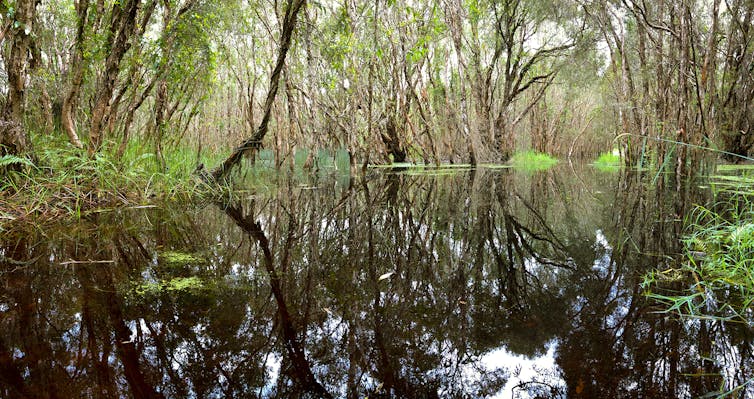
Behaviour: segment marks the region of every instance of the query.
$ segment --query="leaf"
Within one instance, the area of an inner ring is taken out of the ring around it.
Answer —
[[[23,157],[19,157],[14,155],[5,155],[0,157],[0,167],[2,167],[16,164],[20,165],[31,166],[35,165],[28,159]]]
[[[390,272],[383,274],[380,277],[379,275],[378,281],[381,281],[389,278],[396,272]]]

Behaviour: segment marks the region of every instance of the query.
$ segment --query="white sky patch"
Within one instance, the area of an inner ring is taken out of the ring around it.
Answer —
[[[606,237],[601,229],[598,229],[595,234],[596,234],[596,244],[599,245],[608,250],[612,250],[612,246],[609,243]]]
[[[510,373],[510,377],[504,387],[491,398],[501,399],[516,398],[529,398],[525,391],[514,390],[516,386],[524,382],[540,381],[555,386],[564,386],[565,383],[560,376],[559,369],[555,361],[555,353],[559,344],[554,340],[546,345],[547,349],[544,355],[534,358],[530,358],[520,355],[513,354],[503,347],[498,348],[484,355],[480,358],[475,367],[482,366],[485,370],[505,369]],[[464,370],[465,380],[471,381],[478,380],[478,371],[468,365]]]
[[[594,247],[595,249],[604,248],[604,253],[595,260],[592,269],[598,272],[601,277],[606,277],[609,272],[609,268],[611,267],[611,260],[612,248],[602,230],[598,229],[595,234],[596,235]]]
[[[538,275],[541,269],[542,269],[542,265],[533,257],[528,257],[524,259],[524,267],[526,271],[533,274]]]
[[[270,353],[265,362],[265,367],[269,374],[265,385],[261,389],[260,396],[265,396],[274,390],[277,384],[278,379],[280,375],[281,359],[279,355],[274,353]]]
[[[596,49],[598,54],[603,62],[598,68],[597,75],[602,78],[607,71],[609,67],[609,61],[611,56],[611,52],[607,42],[604,40],[598,40],[596,43]]]
[[[234,275],[239,275],[241,271],[241,264],[237,262],[234,262],[231,266],[231,273]]]
[[[541,381],[541,373],[543,370],[552,371],[552,374],[557,374],[558,367],[555,362],[555,352],[557,348],[557,341],[553,341],[547,345],[548,351],[542,356],[532,359],[519,355],[514,355],[504,349],[499,349],[484,356],[480,361],[488,367],[500,367],[504,365],[511,365],[516,364],[521,371],[513,374],[501,392],[494,396],[494,398],[513,398],[515,393],[520,395],[514,397],[527,397],[524,392],[514,392],[514,387],[523,382],[536,381]],[[564,380],[560,379],[551,385],[565,385]]]

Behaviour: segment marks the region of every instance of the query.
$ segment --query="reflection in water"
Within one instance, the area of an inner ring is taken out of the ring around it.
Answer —
[[[659,313],[642,297],[638,277],[650,268],[675,262],[682,219],[692,204],[705,201],[689,192],[649,190],[638,176],[570,170],[565,165],[559,170],[525,176],[502,170],[429,175],[374,172],[366,179],[345,183],[327,178],[279,177],[240,201],[201,209],[170,206],[163,209],[122,211],[112,215],[94,215],[74,226],[6,235],[0,242],[0,396],[9,398],[130,397],[144,398],[225,397],[506,397],[690,397],[743,384],[752,373],[751,332],[742,325],[724,325],[706,320],[680,321]]]

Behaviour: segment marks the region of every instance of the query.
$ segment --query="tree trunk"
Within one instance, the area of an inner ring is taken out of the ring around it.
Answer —
[[[3,113],[3,120],[0,126],[0,143],[3,147],[1,154],[20,154],[30,150],[30,144],[23,126],[26,82],[30,64],[28,56],[32,43],[31,33],[35,23],[37,0],[20,0],[16,2],[15,18],[7,34],[7,39],[10,43],[10,51],[4,59],[4,63],[8,78],[8,92]]]
[[[392,157],[392,161],[397,163],[406,162],[406,152],[401,144],[393,118],[389,117],[385,125],[385,131],[380,134],[383,142],[386,146],[388,152]]]
[[[223,163],[210,172],[210,177],[216,182],[226,177],[232,168],[239,163],[245,153],[250,150],[256,151],[261,147],[261,143],[267,132],[272,106],[275,100],[278,89],[280,75],[285,63],[286,56],[290,46],[298,12],[305,4],[307,0],[288,0],[285,16],[283,23],[279,51],[276,64],[270,78],[270,83],[265,103],[263,117],[258,128],[254,134],[239,145],[229,156]]]
[[[18,0],[16,4],[15,20],[8,31],[6,40],[10,41],[10,52],[3,60],[8,77],[8,94],[0,123],[0,155],[10,154],[15,155],[21,154],[30,150],[30,144],[26,132],[23,127],[24,119],[26,80],[30,66],[29,53],[32,43],[31,33],[36,19],[37,0]]]
[[[4,113],[7,118],[20,123],[23,120],[26,80],[29,64],[27,55],[30,47],[32,38],[30,34],[32,30],[36,12],[36,0],[25,0],[17,2],[16,17],[13,28],[11,28],[9,38],[11,45],[9,57],[5,61],[8,78],[8,95],[5,107]]]
[[[73,78],[70,84],[70,87],[63,101],[61,112],[61,120],[62,126],[68,137],[71,144],[78,148],[84,148],[77,134],[74,119],[74,110],[75,106],[83,79],[83,71],[84,73],[83,61],[79,61],[77,62],[73,62],[73,66],[75,69],[73,73]]]
[[[92,112],[90,130],[89,155],[99,151],[103,141],[103,129],[107,118],[108,110],[120,70],[120,63],[124,56],[131,46],[131,40],[135,31],[137,15],[141,4],[141,0],[128,0],[113,5],[112,12],[108,34],[107,45],[109,52],[106,60],[104,73],[98,81],[94,105]],[[152,8],[148,8],[150,13]]]
[[[75,45],[75,52],[70,65],[72,69],[71,76],[70,85],[64,97],[61,109],[61,124],[68,137],[71,144],[78,148],[84,148],[77,134],[74,118],[74,112],[83,80],[85,70],[84,51],[84,43],[86,36],[85,31],[88,23],[89,9],[89,0],[81,0],[76,2],[77,22],[77,29]]]

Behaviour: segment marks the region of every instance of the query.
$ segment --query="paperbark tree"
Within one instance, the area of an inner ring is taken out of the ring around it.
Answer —
[[[81,90],[86,69],[87,60],[85,58],[87,29],[94,24],[94,20],[101,19],[101,14],[90,11],[90,4],[89,0],[79,0],[74,3],[77,18],[76,35],[73,51],[73,55],[69,72],[70,77],[70,81],[63,100],[61,110],[61,124],[68,137],[71,144],[78,148],[83,148],[83,145],[78,136],[75,121],[75,109]]]
[[[8,92],[2,112],[2,122],[0,126],[0,155],[11,154],[20,154],[29,150],[30,143],[23,125],[23,121],[26,97],[26,84],[29,72],[38,60],[31,58],[31,48],[33,44],[33,37],[32,33],[35,28],[36,11],[40,0],[18,0],[13,8],[3,1],[0,11],[3,15],[10,16],[5,22],[0,39],[7,49],[2,54],[8,81]]]
[[[307,0],[288,0],[281,31],[280,45],[276,63],[271,75],[267,96],[265,101],[263,117],[255,133],[232,151],[228,158],[211,172],[211,176],[215,181],[219,181],[227,176],[231,169],[240,162],[244,154],[248,151],[256,151],[261,147],[261,143],[267,133],[273,104],[278,90],[280,75],[282,71],[291,42],[296,23],[298,13],[305,4]]]
[[[121,62],[127,51],[131,48],[139,10],[143,5],[141,0],[127,0],[113,3],[106,33],[105,50],[107,56],[105,60],[104,71],[98,78],[96,87],[89,131],[89,143],[88,150],[90,155],[96,153],[101,148],[103,141],[103,130],[106,125],[112,98],[121,68]],[[145,13],[151,14],[154,9],[153,4],[145,9]]]

